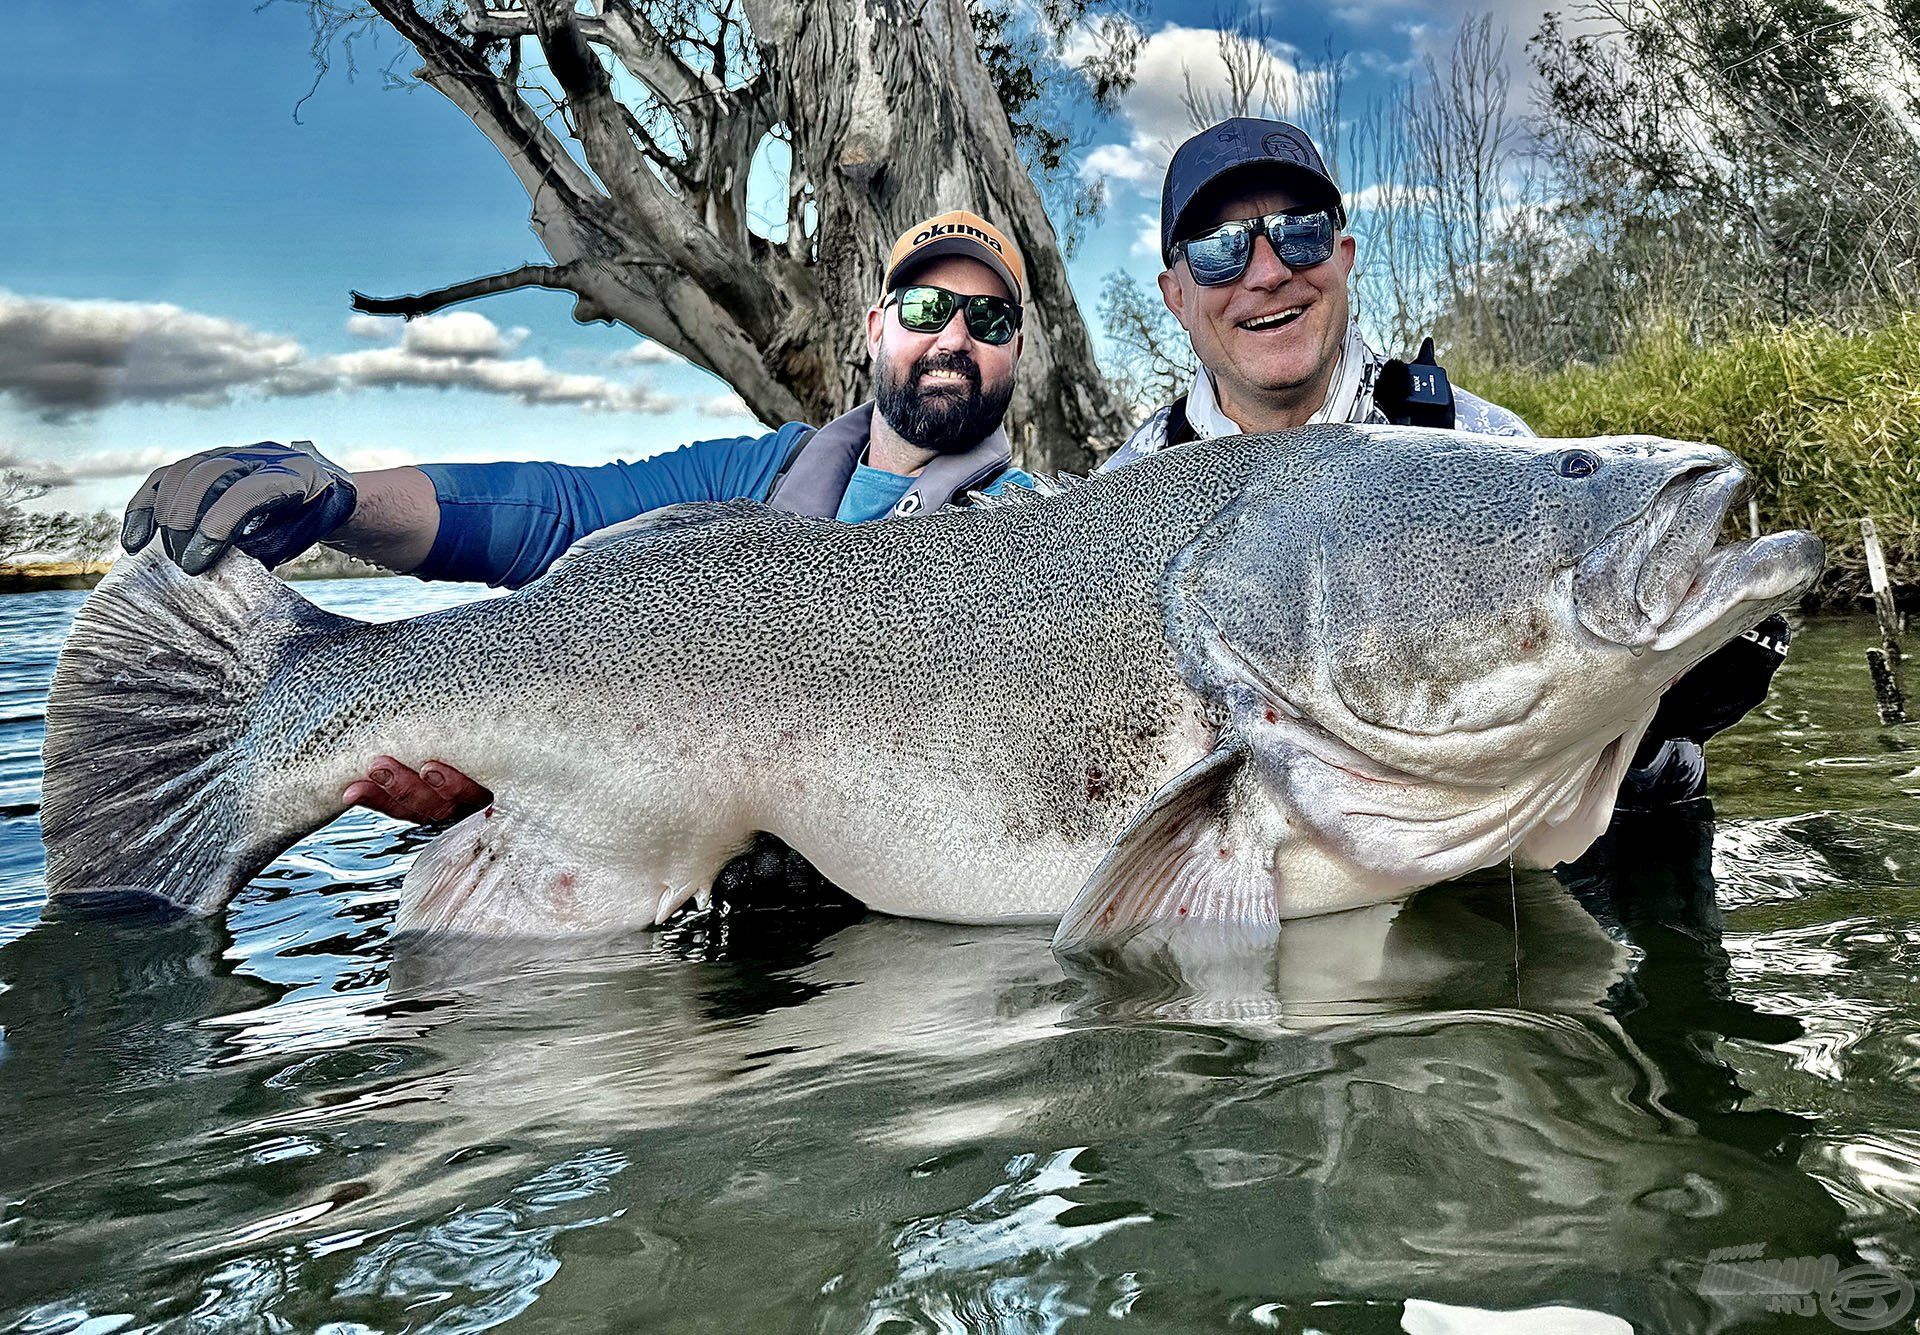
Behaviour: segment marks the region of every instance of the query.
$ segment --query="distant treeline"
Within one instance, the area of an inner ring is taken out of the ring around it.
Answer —
[[[121,525],[119,514],[104,509],[91,513],[28,511],[22,503],[40,497],[47,489],[46,485],[21,469],[0,469],[0,567],[31,561],[85,565],[105,560],[116,550]]]

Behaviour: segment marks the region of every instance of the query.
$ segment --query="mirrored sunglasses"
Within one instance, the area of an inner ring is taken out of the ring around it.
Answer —
[[[1019,303],[1004,298],[987,295],[966,296],[935,286],[916,285],[897,288],[883,299],[882,306],[898,305],[898,319],[903,327],[918,333],[937,333],[945,328],[957,310],[964,310],[967,330],[974,339],[990,345],[1004,345],[1012,339],[1022,324],[1022,309]]]
[[[1250,263],[1254,239],[1264,233],[1284,266],[1296,270],[1310,268],[1330,260],[1335,246],[1336,225],[1330,212],[1322,210],[1309,213],[1278,212],[1260,217],[1230,221],[1177,244],[1195,281],[1202,286],[1220,286],[1239,279]]]

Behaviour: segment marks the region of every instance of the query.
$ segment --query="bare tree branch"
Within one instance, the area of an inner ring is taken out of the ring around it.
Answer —
[[[502,292],[533,287],[539,287],[585,295],[575,277],[579,267],[573,264],[551,265],[529,264],[504,272],[453,284],[420,294],[392,297],[372,297],[354,290],[351,294],[351,308],[357,312],[383,316],[399,316],[409,320],[441,310],[453,305]]]

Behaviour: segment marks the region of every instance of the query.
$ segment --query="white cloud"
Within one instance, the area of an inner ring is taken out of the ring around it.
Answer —
[[[754,419],[754,413],[736,393],[726,393],[703,399],[695,406],[703,416],[726,419],[741,418]]]
[[[1119,102],[1118,115],[1129,137],[1124,144],[1099,145],[1087,155],[1080,168],[1083,179],[1128,183],[1155,195],[1173,150],[1195,131],[1189,97],[1203,107],[1223,105],[1231,87],[1230,67],[1222,55],[1222,31],[1169,24],[1144,40],[1136,65],[1134,83]],[[1285,44],[1228,34],[1225,42],[1236,54],[1235,64],[1250,72],[1254,88],[1273,95],[1263,103],[1258,93],[1251,113],[1298,119],[1298,109],[1312,91],[1312,76],[1300,70],[1294,50]],[[1071,58],[1076,46],[1077,35],[1066,48]]]
[[[142,477],[178,457],[178,453],[159,446],[97,451],[66,459],[50,459],[27,456],[10,447],[0,446],[0,468],[23,471],[34,482],[52,489],[68,487],[84,481],[130,477]]]
[[[610,360],[616,365],[685,365],[685,357],[650,339],[641,338],[631,347],[613,356]]]
[[[1157,265],[1161,262],[1160,231],[1157,209],[1142,216],[1138,223],[1138,231],[1131,249],[1131,255],[1153,261]]]
[[[366,350],[322,358],[312,363],[313,371],[341,387],[421,387],[469,389],[516,398],[528,404],[571,404],[596,410],[658,413],[673,407],[675,402],[647,385],[615,382],[600,376],[559,372],[536,358],[505,360],[465,353],[446,355],[424,352],[403,342],[399,347]]]
[[[1124,182],[1137,185],[1158,184],[1158,170],[1147,156],[1128,145],[1115,143],[1099,145],[1086,156],[1080,170],[1081,177],[1086,181]]]
[[[1345,198],[1346,207],[1350,217],[1363,214],[1391,203],[1404,207],[1414,204],[1423,204],[1432,200],[1437,193],[1435,186],[1421,184],[1399,184],[1392,187],[1376,183],[1347,194]]]
[[[406,323],[401,338],[402,348],[423,357],[486,358],[502,356],[523,342],[528,332],[524,327],[502,332],[490,319],[476,312],[457,311],[420,317]]]
[[[391,342],[397,338],[401,330],[401,322],[393,318],[362,314],[354,314],[347,319],[345,327],[347,332],[354,337],[376,342]]]
[[[25,297],[0,290],[0,393],[10,394],[27,407],[50,416],[68,416],[123,402],[180,402],[208,406],[224,402],[238,385],[289,386],[302,382],[303,349],[294,340],[258,331],[234,321],[190,312],[171,304]]]
[[[438,387],[505,396],[531,404],[568,404],[599,411],[659,413],[675,404],[648,384],[552,370],[537,358],[505,359],[527,336],[524,328],[504,331],[472,311],[425,317],[407,324],[395,345],[316,358],[294,340],[168,304],[25,297],[0,290],[0,394],[50,419],[66,418],[125,403],[177,403],[205,407],[220,406],[242,392],[278,397],[396,386]],[[349,332],[365,338],[374,332],[370,326],[349,320]]]

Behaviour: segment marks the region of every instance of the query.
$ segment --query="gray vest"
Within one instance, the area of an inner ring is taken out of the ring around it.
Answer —
[[[796,440],[766,502],[773,509],[820,518],[835,518],[852,477],[869,444],[874,406],[870,401]],[[960,500],[969,491],[989,484],[1012,466],[1010,442],[1003,426],[962,453],[936,455],[891,510],[890,518],[936,511]]]

